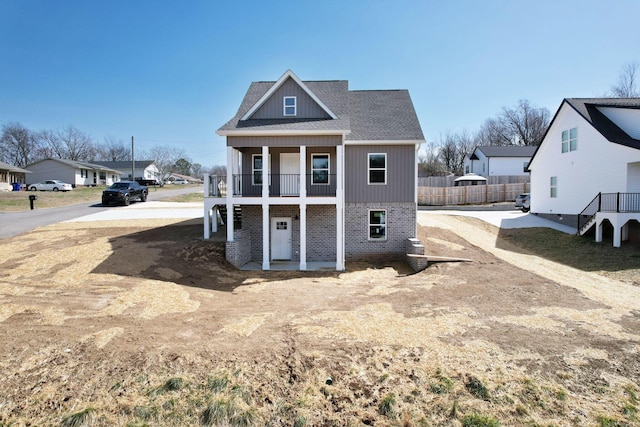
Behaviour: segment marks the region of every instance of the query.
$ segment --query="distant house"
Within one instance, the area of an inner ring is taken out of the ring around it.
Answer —
[[[165,183],[166,183],[170,184],[177,180],[180,181],[185,181],[190,184],[202,183],[202,180],[188,175],[186,175],[175,173],[171,173],[164,179]]]
[[[0,191],[9,191],[13,190],[13,184],[16,183],[26,184],[26,174],[30,174],[30,171],[2,162],[0,162]]]
[[[620,246],[621,241],[627,240],[631,228],[637,229],[640,221],[640,98],[617,99],[613,98],[572,98],[563,100],[555,115],[541,144],[530,162],[531,184],[531,212],[575,225],[582,234],[595,227],[596,240],[601,241],[605,224],[613,229],[613,246]]]
[[[120,171],[120,180],[131,180],[132,166],[134,167],[134,179],[153,180],[160,181],[159,171],[153,160],[137,160],[133,162],[129,160],[130,161],[97,161],[96,163],[112,169]]]
[[[346,80],[302,81],[290,69],[276,81],[252,82],[235,116],[216,132],[226,137],[227,155],[227,176],[205,176],[205,239],[216,226],[216,210],[224,218],[235,218],[226,222],[226,259],[238,267],[252,261],[266,271],[283,262],[304,271],[314,264],[342,271],[346,260],[369,259],[378,256],[405,256],[409,239],[415,240],[417,229],[417,151],[424,137],[408,90],[350,90]]]
[[[86,186],[109,185],[120,180],[121,171],[102,165],[85,162],[54,158],[48,158],[30,164],[25,167],[31,173],[27,178],[27,184],[33,184],[45,180],[54,179],[63,181],[71,184],[74,186]]]
[[[537,147],[533,146],[477,146],[471,155],[465,156],[463,168],[465,174],[473,173],[487,178],[491,176],[507,176],[528,175],[527,167]]]

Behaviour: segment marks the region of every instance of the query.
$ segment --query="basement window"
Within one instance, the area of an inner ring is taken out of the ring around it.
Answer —
[[[387,240],[386,225],[386,210],[369,210],[369,222],[368,226],[369,228],[369,240]]]

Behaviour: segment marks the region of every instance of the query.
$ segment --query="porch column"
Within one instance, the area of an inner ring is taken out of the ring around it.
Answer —
[[[306,239],[307,219],[306,204],[300,204],[300,263],[299,270],[306,270],[307,268],[306,255],[307,257],[307,244]]]
[[[595,237],[595,242],[600,243],[602,242],[603,238],[603,220],[598,220],[597,216],[596,218]]]
[[[204,196],[205,200],[204,207],[205,205],[204,220],[204,239],[206,240],[210,239],[211,229],[210,218],[211,220],[211,209],[207,208],[206,198],[209,198],[208,189],[210,186],[210,177],[208,173],[204,173],[203,179],[204,183]]]
[[[269,206],[268,201],[263,201],[262,206],[262,226],[263,231],[262,235],[263,251],[263,255],[262,270],[270,270],[270,234],[269,232],[270,228],[269,217]],[[263,183],[264,186],[264,180]]]
[[[269,168],[270,167],[269,160],[269,146],[263,146],[262,149],[262,197],[266,199],[269,197],[269,185],[270,181],[269,176],[271,172]]]
[[[344,145],[338,145],[336,148],[336,246],[336,271],[343,271],[345,266],[344,261],[345,256],[344,251],[344,189],[343,185],[344,161]]]
[[[307,185],[306,174],[307,176],[306,167],[306,146],[300,146],[299,160],[300,164],[299,166],[300,174],[299,196],[301,199],[301,203],[302,203],[307,194]]]
[[[225,223],[227,232],[227,242],[234,242],[234,231],[233,208],[233,184],[234,156],[234,147],[227,147],[227,184],[226,207],[226,211],[227,215],[225,219]]]
[[[300,263],[299,270],[307,270],[307,263],[306,259],[307,253],[307,243],[306,235],[307,225],[306,198],[307,194],[306,165],[306,146],[300,146],[299,161],[300,178],[299,193],[300,201],[299,205],[300,215]]]

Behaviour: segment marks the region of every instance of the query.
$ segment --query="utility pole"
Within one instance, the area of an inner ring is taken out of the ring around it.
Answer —
[[[132,135],[131,140],[131,157],[132,167],[131,180],[134,181],[135,181],[135,167],[134,144],[134,138]]]

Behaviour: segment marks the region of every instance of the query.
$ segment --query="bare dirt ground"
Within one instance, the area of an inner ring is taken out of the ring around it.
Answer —
[[[499,239],[497,229],[472,220],[443,216],[421,216],[420,236],[428,254],[469,258],[473,262],[432,264],[427,270],[413,275],[402,262],[349,263],[345,273],[240,272],[225,264],[223,244],[202,241],[200,222],[140,221],[56,224],[0,242],[0,426],[11,425],[341,425],[491,425],[492,419],[504,425],[639,425],[640,365],[640,286],[588,272],[583,272],[515,250]]]

